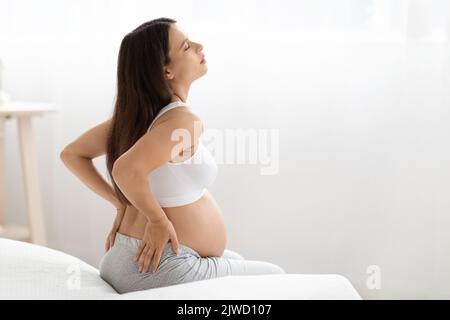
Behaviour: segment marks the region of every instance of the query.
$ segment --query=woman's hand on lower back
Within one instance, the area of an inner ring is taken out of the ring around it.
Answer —
[[[121,223],[123,219],[125,211],[126,211],[126,206],[117,206],[116,209],[116,214],[115,219],[113,223],[113,225],[110,231],[107,236],[105,243],[105,253],[113,246],[115,241],[116,233],[119,229]]]
[[[147,272],[150,266],[150,262],[153,256],[153,272],[156,272],[163,251],[165,246],[170,239],[173,251],[177,254],[179,253],[179,245],[176,233],[172,223],[169,219],[162,219],[164,220],[153,222],[147,222],[143,238],[142,237],[141,243],[134,257],[134,261],[139,260],[139,272]]]

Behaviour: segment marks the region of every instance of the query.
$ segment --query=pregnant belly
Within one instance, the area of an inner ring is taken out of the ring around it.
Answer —
[[[225,249],[227,240],[225,224],[221,210],[207,189],[205,193],[200,199],[193,203],[182,206],[166,208],[162,208],[173,225],[176,232],[179,243],[189,247],[198,252],[202,257],[211,256],[221,256]],[[142,239],[147,221],[143,214],[139,213],[135,207],[127,207],[123,220],[118,231],[123,234]]]

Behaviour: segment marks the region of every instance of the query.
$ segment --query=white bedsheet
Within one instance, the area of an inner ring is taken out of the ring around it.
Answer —
[[[77,258],[57,250],[25,242],[0,238],[0,299],[156,299],[290,299],[362,299],[348,279],[343,276],[335,274],[293,274],[271,275],[230,276],[193,282],[166,287],[133,292],[120,295],[115,290],[99,277],[99,270]]]

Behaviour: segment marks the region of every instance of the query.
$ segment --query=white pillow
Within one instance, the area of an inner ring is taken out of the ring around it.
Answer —
[[[8,239],[0,238],[0,299],[86,299],[111,297],[119,294],[100,277],[98,269],[71,255],[46,247],[25,242]]]

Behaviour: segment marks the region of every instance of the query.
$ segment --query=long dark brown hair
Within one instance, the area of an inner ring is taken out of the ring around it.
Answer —
[[[125,205],[132,205],[116,184],[112,176],[113,163],[140,138],[145,134],[149,126],[162,107],[170,103],[173,92],[164,76],[164,66],[170,62],[169,53],[169,33],[170,25],[177,22],[176,20],[162,17],[144,23],[126,35],[121,42],[118,58],[117,73],[117,90],[114,110],[111,120],[111,125],[107,143],[106,160],[109,177],[119,201]]]

